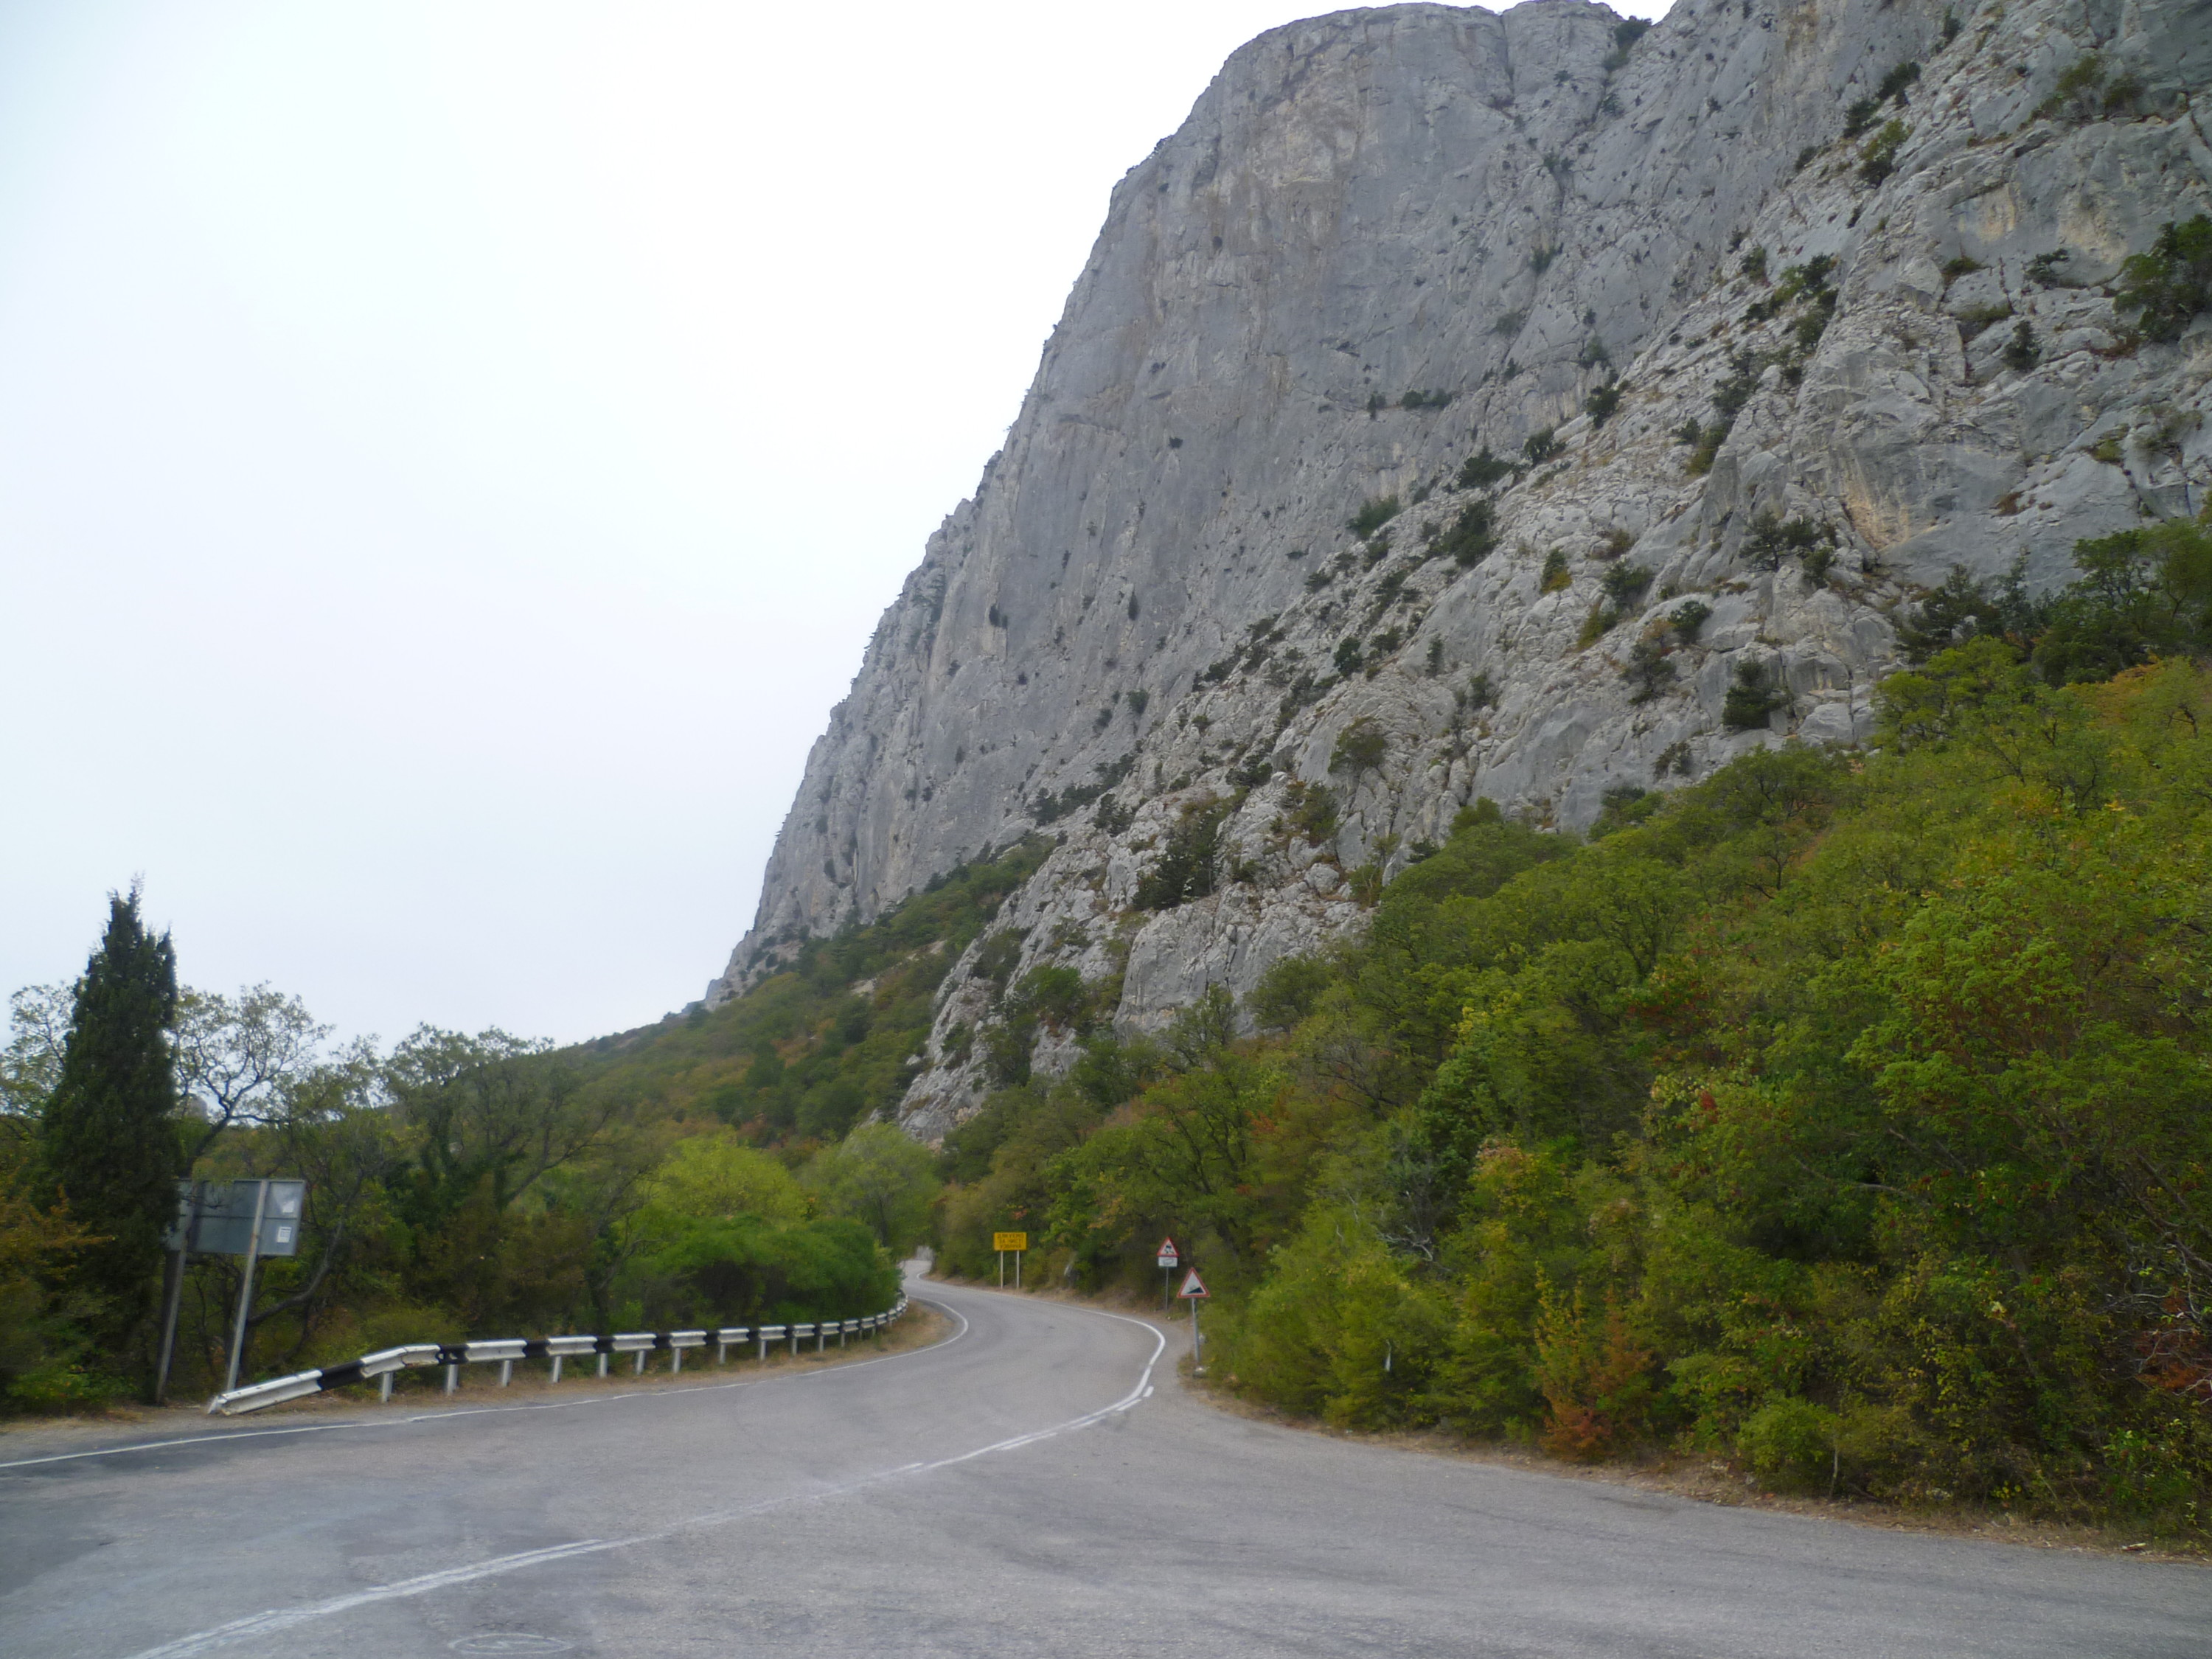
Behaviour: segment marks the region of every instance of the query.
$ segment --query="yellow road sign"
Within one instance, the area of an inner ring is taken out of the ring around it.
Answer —
[[[1025,1251],[1028,1247],[1028,1237],[1025,1231],[1004,1231],[994,1233],[993,1249],[998,1251]]]

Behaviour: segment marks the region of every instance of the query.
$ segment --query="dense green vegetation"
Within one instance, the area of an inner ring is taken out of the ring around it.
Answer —
[[[1352,1426],[1441,1425],[1594,1459],[1668,1446],[1728,1457],[1773,1486],[2128,1520],[2203,1536],[2212,1477],[2212,1131],[2205,1002],[2212,979],[2212,536],[2183,524],[2082,544],[2083,581],[2039,605],[2011,586],[1954,581],[1914,619],[1922,666],[1890,680],[1871,752],[1766,749],[1668,797],[1619,791],[1585,842],[1510,822],[1484,803],[1462,813],[1448,843],[1388,885],[1364,939],[1272,969],[1248,1011],[1260,1034],[1243,1040],[1218,994],[1157,1043],[1095,1035],[1067,1080],[1003,1092],[945,1143],[947,1265],[982,1273],[990,1225],[1029,1224],[1046,1248],[1038,1278],[1152,1287],[1151,1247],[1166,1231],[1194,1250],[1217,1294],[1218,1370],[1253,1397]]]
[[[262,987],[231,997],[178,989],[170,944],[145,936],[133,900],[116,899],[108,935],[78,984],[19,992],[0,1084],[0,1405],[31,1409],[91,1404],[142,1389],[151,1370],[161,1248],[177,1176],[299,1176],[311,1183],[301,1254],[266,1264],[258,1286],[246,1376],[338,1359],[393,1342],[556,1331],[851,1316],[880,1309],[896,1295],[896,1261],[929,1233],[933,1157],[890,1127],[858,1122],[897,1098],[927,1039],[939,980],[1049,848],[1035,841],[950,872],[867,927],[799,945],[787,964],[726,1006],[563,1052],[493,1030],[473,1036],[424,1028],[386,1054],[337,1048],[299,1002]],[[185,1280],[175,1387],[204,1393],[219,1376],[240,1285],[237,1262],[198,1258]]]

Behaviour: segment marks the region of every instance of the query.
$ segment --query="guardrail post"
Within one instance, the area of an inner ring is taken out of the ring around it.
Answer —
[[[386,1370],[380,1378],[380,1398],[381,1402],[388,1402],[392,1397],[393,1373]]]
[[[764,1364],[768,1348],[768,1339],[763,1331],[757,1335],[757,1360]]]
[[[457,1389],[459,1367],[458,1364],[448,1364],[446,1367],[444,1387],[444,1393],[450,1397]]]
[[[680,1375],[682,1364],[682,1350],[672,1345],[672,1375]]]
[[[597,1357],[597,1376],[604,1380],[609,1374],[609,1354],[601,1351]]]
[[[505,1388],[510,1385],[513,1363],[511,1360],[501,1360],[499,1387]]]
[[[562,1356],[556,1354],[551,1357],[551,1369],[549,1386],[557,1385],[561,1378],[562,1362]]]
[[[634,1367],[634,1376],[641,1376],[646,1361],[647,1351],[641,1349],[635,1352]]]

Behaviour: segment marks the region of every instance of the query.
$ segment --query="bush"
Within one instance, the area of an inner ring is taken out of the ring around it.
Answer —
[[[1501,480],[1511,477],[1517,470],[1512,463],[1496,457],[1486,444],[1477,454],[1468,457],[1462,464],[1455,480],[1459,489],[1488,489]]]
[[[1594,427],[1601,428],[1617,410],[1622,401],[1623,394],[1618,384],[1610,383],[1593,389],[1584,400],[1584,410],[1591,417]]]
[[[1495,548],[1494,514],[1490,502],[1486,500],[1474,502],[1462,508],[1434,545],[1436,554],[1449,556],[1461,568],[1471,568],[1481,562]]]
[[[1768,726],[1772,712],[1788,705],[1792,699],[1786,690],[1770,684],[1768,666],[1757,661],[1747,660],[1738,664],[1723,702],[1723,723],[1731,730],[1753,730]]]
[[[1817,522],[1801,516],[1784,522],[1772,509],[1764,509],[1755,515],[1742,546],[1745,557],[1753,568],[1768,571],[1778,569],[1785,556],[1792,552],[1807,555],[1829,536]]]
[[[1571,585],[1571,577],[1567,559],[1562,549],[1554,548],[1547,551],[1540,575],[1540,593],[1548,593],[1563,590]]]
[[[2194,318],[2212,307],[2212,217],[2199,214],[2185,222],[2166,222],[2149,252],[2130,257],[2122,266],[2116,308],[2140,313],[2138,326],[2145,337],[2156,343],[2176,340]]]
[[[1358,538],[1367,538],[1396,516],[1401,508],[1398,497],[1395,494],[1367,498],[1352,518],[1346,521],[1346,528]]]
[[[1286,787],[1285,808],[1278,821],[1278,829],[1312,845],[1327,845],[1337,835],[1340,821],[1338,803],[1334,791],[1325,785],[1309,784],[1293,778]]]
[[[1676,677],[1675,665],[1667,656],[1663,645],[1656,638],[1648,637],[1639,640],[1632,648],[1623,678],[1632,690],[1632,702],[1641,705],[1659,695]]]
[[[1615,563],[1606,569],[1601,580],[1601,587],[1607,599],[1617,611],[1624,612],[1639,603],[1654,579],[1654,572],[1644,567]]]
[[[1167,835],[1159,856],[1139,884],[1132,905],[1139,910],[1163,910],[1212,895],[1218,886],[1221,828],[1232,804],[1228,800],[1209,799],[1185,806]]]
[[[1340,732],[1333,748],[1328,769],[1333,773],[1350,771],[1355,780],[1379,766],[1388,749],[1387,733],[1370,717],[1356,719]]]
[[[1553,428],[1545,428],[1529,435],[1524,441],[1524,453],[1531,465],[1541,465],[1561,453],[1564,447],[1556,440]]]
[[[1769,1401],[1747,1418],[1737,1435],[1736,1449],[1763,1482],[1774,1489],[1801,1492],[1834,1483],[1838,1469],[1836,1414],[1826,1408],[1786,1395]]]
[[[1712,608],[1703,601],[1692,599],[1677,607],[1668,617],[1668,624],[1684,643],[1695,643],[1704,624],[1712,614]]]
[[[1875,137],[1861,152],[1858,173],[1860,179],[1869,186],[1879,185],[1894,172],[1897,155],[1909,135],[1910,130],[1903,121],[1893,118],[1886,123]]]

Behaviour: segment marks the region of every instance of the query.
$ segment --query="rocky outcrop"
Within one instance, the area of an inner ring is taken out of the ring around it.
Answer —
[[[1896,609],[1954,568],[2061,582],[2074,539],[2197,506],[2212,332],[2143,342],[2114,310],[2121,262],[2212,201],[2212,149],[2190,100],[2212,64],[2212,9],[2173,0],[1969,5],[1937,0],[1686,0],[1642,36],[1601,5],[1535,0],[1501,14],[1425,4],[1346,12],[1273,30],[1236,53],[1177,132],[1124,179],[1004,450],[930,543],[819,742],[769,865],[757,921],[708,995],[719,1001],[772,968],[792,941],[871,916],[960,860],[1042,829],[1061,844],[1002,914],[1031,965],[1065,963],[1119,988],[1122,1024],[1152,1025],[1212,981],[1244,992],[1269,962],[1359,924],[1363,899],[1477,796],[1562,828],[1586,825],[1610,792],[1696,778],[1753,744],[1864,736],[1874,681],[1894,665]],[[974,1066],[944,1054],[947,1032],[991,1018],[989,987],[955,970],[906,1121],[934,1135],[979,1099]]]

